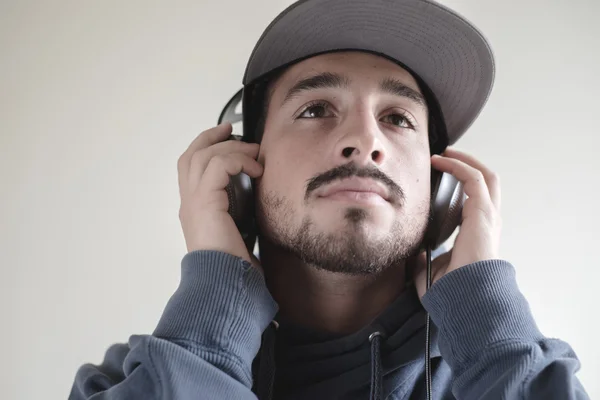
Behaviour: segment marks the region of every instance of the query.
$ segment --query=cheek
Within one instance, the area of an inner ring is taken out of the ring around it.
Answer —
[[[417,206],[425,206],[429,204],[431,196],[431,170],[429,165],[421,166],[424,164],[420,164],[420,167],[414,170],[410,180],[410,187],[406,189],[412,196],[413,201],[419,205]],[[428,157],[425,161],[429,161]]]
[[[410,195],[413,204],[420,207],[428,205],[430,201],[431,197],[431,183],[430,169],[421,169],[415,172],[410,181],[410,187],[407,188],[407,191]]]
[[[258,181],[262,192],[267,192],[280,198],[285,198],[287,202],[291,202],[296,206],[300,205],[303,201],[306,182],[310,177],[305,169],[307,163],[300,155],[284,148],[278,148],[269,153],[274,156],[263,157],[264,170],[263,175]]]
[[[404,191],[407,205],[417,206],[421,207],[423,202],[428,203],[430,199],[431,186],[431,166],[428,148],[427,151],[412,152],[406,153],[399,161],[396,166],[399,172],[398,177],[398,181]]]

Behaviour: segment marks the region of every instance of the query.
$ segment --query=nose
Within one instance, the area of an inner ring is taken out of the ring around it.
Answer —
[[[341,157],[344,164],[352,160],[359,165],[366,165],[371,164],[382,165],[386,155],[380,139],[379,127],[376,119],[371,113],[365,112],[360,114],[353,118],[348,118],[344,126],[340,126],[344,134],[339,141],[335,151],[336,157]]]

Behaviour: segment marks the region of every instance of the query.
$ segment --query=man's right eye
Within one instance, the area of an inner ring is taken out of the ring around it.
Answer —
[[[326,103],[319,102],[317,103],[309,104],[304,110],[297,118],[323,118],[330,117],[333,115],[330,111]]]

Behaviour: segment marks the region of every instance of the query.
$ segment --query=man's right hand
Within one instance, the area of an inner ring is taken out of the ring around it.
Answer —
[[[259,145],[228,139],[232,132],[232,124],[226,123],[200,133],[178,160],[179,187],[181,200],[179,215],[188,251],[203,250],[213,250],[225,252],[244,259],[249,262],[253,261],[235,224],[228,211],[228,197],[225,189],[230,180],[230,176],[236,175],[242,172],[253,178],[262,176],[263,166],[256,161],[259,150]]]

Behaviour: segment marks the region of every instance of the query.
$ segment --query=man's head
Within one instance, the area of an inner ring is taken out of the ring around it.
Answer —
[[[412,254],[421,243],[429,220],[430,202],[430,150],[428,136],[428,112],[424,97],[414,77],[399,65],[381,57],[362,52],[340,52],[325,54],[310,58],[293,65],[271,82],[259,158],[265,167],[263,176],[257,182],[257,218],[262,238],[288,251],[305,262],[325,270],[361,274],[378,272]]]

